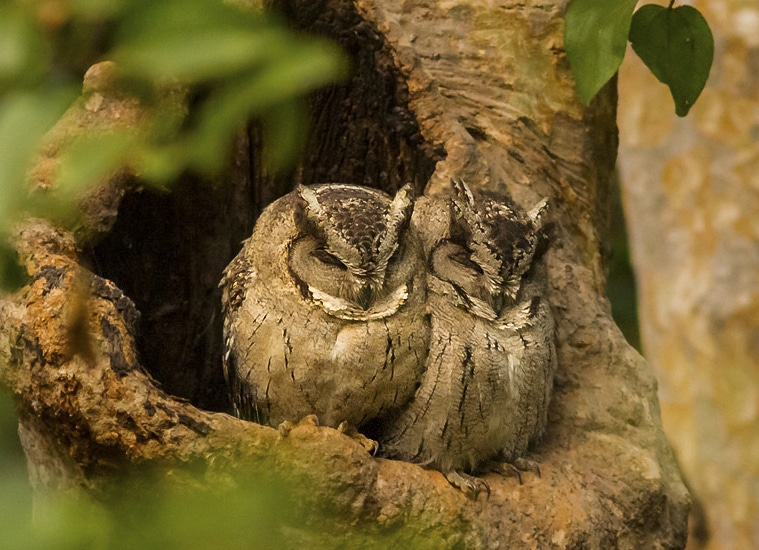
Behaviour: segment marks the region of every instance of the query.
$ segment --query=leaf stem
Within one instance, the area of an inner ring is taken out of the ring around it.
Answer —
[[[672,9],[674,4],[675,0],[670,0],[667,9],[670,10]]]

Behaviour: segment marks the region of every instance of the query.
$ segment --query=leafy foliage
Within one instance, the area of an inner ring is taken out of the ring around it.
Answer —
[[[708,78],[713,58],[713,38],[707,22],[696,8],[688,6],[672,7],[673,2],[667,7],[652,4],[644,5],[633,14],[636,0],[573,0],[567,11],[565,23],[565,48],[576,79],[578,94],[583,103],[588,104],[604,84],[615,74],[623,60],[628,39],[636,53],[660,81],[668,85],[674,100],[677,116],[685,116],[700,94]]]
[[[672,9],[650,4],[641,7],[633,16],[629,36],[634,51],[661,82],[668,85],[676,105],[677,116],[685,116],[703,89],[708,78],[713,57],[714,49],[713,38],[708,24],[699,11],[690,6],[682,6]]]
[[[579,97],[587,105],[601,88],[616,72],[624,57],[631,20],[637,0],[574,0],[568,8],[566,16],[565,39],[565,48],[574,72]]]
[[[3,550],[70,550],[88,548],[111,549],[220,548],[284,548],[283,528],[287,525],[297,525],[304,520],[295,514],[292,499],[283,488],[289,487],[282,479],[275,483],[241,475],[236,488],[220,482],[218,489],[181,489],[154,473],[144,471],[114,488],[111,495],[102,495],[99,502],[78,493],[51,493],[35,500],[32,519],[31,494],[16,433],[17,425],[8,394],[0,391],[0,530]]]
[[[294,160],[306,132],[304,94],[342,77],[347,65],[339,49],[328,41],[299,35],[265,13],[239,9],[217,0],[110,0],[106,2],[75,0],[66,3],[20,2],[0,6],[0,226],[0,242],[6,237],[12,224],[20,215],[31,214],[72,221],[76,197],[121,167],[128,165],[146,182],[166,186],[185,170],[211,176],[224,168],[234,136],[251,117],[261,121],[264,134],[264,160],[272,171],[286,166]],[[82,75],[61,72],[67,57],[76,57],[79,43],[66,28],[105,28],[110,42],[98,58],[116,61],[121,86],[139,98],[155,115],[140,127],[82,136],[67,144],[60,160],[55,189],[30,194],[27,175],[50,129],[77,97]],[[190,117],[178,96],[193,101]],[[0,273],[14,271],[2,255]],[[14,282],[3,276],[0,286]]]
[[[235,134],[251,117],[262,121],[269,168],[275,169],[293,161],[305,131],[304,94],[341,77],[346,71],[345,59],[332,43],[294,33],[268,15],[237,9],[217,0],[72,0],[64,2],[17,0],[0,5],[0,289],[14,289],[25,281],[15,250],[8,244],[13,222],[28,214],[68,218],[79,195],[127,163],[147,182],[165,186],[186,169],[210,176],[222,169]],[[15,418],[7,394],[0,393],[0,547],[9,549],[130,548],[211,548],[226,540],[226,547],[281,547],[281,526],[289,516],[283,508],[284,499],[253,479],[245,489],[214,494],[179,494],[163,484],[127,488],[109,507],[62,494],[36,504],[32,523],[30,490],[18,443]],[[142,128],[83,137],[65,146],[54,190],[29,191],[28,175],[49,132],[78,96],[83,73],[70,70],[84,57],[87,65],[102,58],[117,61],[124,86],[158,114]],[[181,108],[172,108],[165,95],[167,88],[194,92],[192,118]],[[101,49],[90,44],[83,29],[104,30],[110,43]]]

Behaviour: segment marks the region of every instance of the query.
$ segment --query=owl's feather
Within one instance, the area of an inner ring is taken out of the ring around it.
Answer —
[[[473,193],[465,183],[457,181],[451,195],[419,198],[411,224],[419,230],[429,261],[427,306],[431,316],[431,339],[422,381],[409,407],[384,424],[379,449],[387,456],[414,462],[445,472],[452,482],[476,493],[478,486],[467,473],[477,473],[482,466],[495,458],[517,463],[544,431],[556,364],[551,310],[545,299],[545,269],[537,256],[546,204],[543,200],[526,215],[490,195]]]
[[[322,424],[335,427],[344,421],[357,426],[399,410],[411,398],[419,380],[428,343],[429,325],[425,312],[425,269],[421,244],[408,222],[413,206],[409,187],[404,188],[393,198],[373,189],[345,184],[302,186],[273,203],[262,213],[251,236],[228,267],[222,280],[226,348],[224,362],[236,414],[275,426],[285,421],[294,421],[315,413]]]

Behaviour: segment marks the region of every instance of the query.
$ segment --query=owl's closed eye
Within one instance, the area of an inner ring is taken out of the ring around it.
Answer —
[[[366,187],[344,184],[330,184],[307,187],[302,186],[268,206],[257,222],[252,235],[228,267],[222,280],[225,315],[225,369],[232,386],[232,396],[238,415],[274,425],[315,413],[323,424],[335,426],[344,420],[357,426],[405,406],[418,383],[428,342],[429,326],[425,313],[425,260],[419,240],[409,223],[414,204],[410,186],[404,187],[393,197]]]

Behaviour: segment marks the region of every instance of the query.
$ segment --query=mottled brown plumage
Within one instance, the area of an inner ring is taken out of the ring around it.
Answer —
[[[407,403],[418,384],[428,344],[429,326],[425,311],[425,277],[424,258],[417,235],[408,225],[413,206],[408,185],[392,198],[379,191],[349,184],[331,184],[301,187],[271,204],[261,215],[251,236],[226,270],[222,279],[225,341],[224,365],[237,415],[274,426],[315,413],[322,424],[335,427],[344,421],[359,427],[368,421],[392,413]]]
[[[390,457],[414,462],[443,471],[451,482],[475,496],[483,482],[470,476],[493,458],[520,465],[530,445],[544,433],[556,362],[551,311],[544,297],[545,275],[541,260],[536,258],[547,201],[542,201],[526,214],[488,195],[472,193],[464,182],[455,182],[453,195],[419,198],[411,223],[418,228],[428,259],[428,310],[431,315],[430,347],[421,384],[408,408],[386,423],[380,439],[380,451]]]

